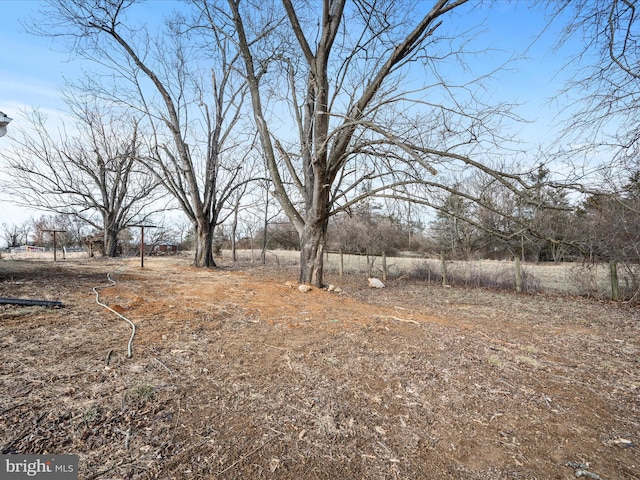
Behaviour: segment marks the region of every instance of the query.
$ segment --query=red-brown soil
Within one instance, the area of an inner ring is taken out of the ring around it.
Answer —
[[[207,270],[192,268],[187,258],[150,258],[140,270],[139,259],[42,261],[0,260],[0,296],[62,300],[64,308],[0,306],[0,448],[4,453],[79,454],[81,479],[571,479],[579,475],[606,480],[640,478],[640,312],[633,306],[566,297],[518,295],[504,292],[436,287],[419,282],[390,281],[384,289],[367,289],[366,278],[329,276],[326,280],[345,290],[341,294],[315,289],[305,294],[284,284],[296,280],[296,270],[246,265]],[[106,284],[109,271],[118,285],[99,290],[101,300],[137,324],[132,359],[125,354],[131,330],[125,321],[96,304],[92,287]]]

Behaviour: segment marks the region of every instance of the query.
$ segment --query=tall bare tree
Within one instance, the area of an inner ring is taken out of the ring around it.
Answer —
[[[224,209],[234,191],[249,180],[251,152],[250,135],[240,136],[238,126],[246,88],[243,79],[236,80],[234,54],[228,52],[225,38],[207,36],[208,28],[206,15],[190,19],[189,28],[183,28],[184,17],[176,13],[171,20],[159,26],[155,37],[151,26],[136,24],[128,17],[129,12],[139,7],[139,2],[124,0],[51,0],[48,20],[38,28],[41,33],[71,38],[73,51],[109,69],[111,74],[85,84],[85,88],[97,95],[139,110],[146,117],[146,124],[151,131],[151,154],[145,163],[173,196],[194,226],[196,237],[195,266],[215,267],[212,250],[214,229],[233,209]],[[207,52],[207,65],[200,54],[204,47]]]
[[[625,260],[637,264],[639,256],[637,230],[631,220],[640,214],[637,198],[628,189],[640,175],[640,105],[637,100],[640,89],[640,3],[636,0],[565,0],[559,1],[539,0],[551,16],[553,26],[559,26],[562,31],[557,43],[558,49],[570,43],[574,49],[567,63],[572,75],[557,96],[562,100],[573,99],[567,106],[568,119],[557,143],[570,145],[556,154],[575,166],[577,155],[584,154],[592,169],[588,176],[579,169],[570,187],[586,194],[576,227],[583,248],[593,258]],[[619,240],[624,238],[625,247],[621,247]]]
[[[105,255],[115,256],[117,251],[117,234],[130,225],[144,220],[152,211],[151,205],[155,202],[158,183],[140,163],[141,158],[148,155],[141,145],[138,119],[121,110],[113,111],[96,102],[88,103],[68,101],[77,124],[68,126],[56,136],[49,130],[45,116],[36,111],[27,115],[28,127],[14,130],[12,150],[2,150],[7,171],[5,187],[23,205],[75,217],[104,232]]]
[[[447,78],[447,71],[464,72],[463,54],[471,50],[467,44],[474,36],[457,28],[454,11],[463,15],[475,6],[466,0],[436,0],[429,2],[342,0],[262,2],[259,9],[252,0],[228,0],[227,17],[233,21],[233,33],[244,62],[244,69],[251,94],[254,117],[276,197],[299,234],[301,254],[300,282],[322,285],[323,258],[328,220],[333,213],[347,210],[367,196],[391,196],[412,201],[421,197],[427,204],[434,191],[446,186],[446,172],[478,167],[526,196],[526,189],[519,178],[502,177],[501,173],[489,167],[483,154],[498,144],[495,135],[506,106],[484,104],[481,100],[482,85],[492,71],[476,72],[469,79],[456,83]],[[278,121],[288,109],[294,126],[293,132]],[[371,185],[363,194],[360,186]]]
[[[27,243],[31,226],[29,221],[25,219],[21,224],[11,223],[12,224],[3,223],[1,229],[1,237],[5,240],[7,248],[18,247]]]
[[[549,12],[553,23],[562,29],[557,43],[558,49],[569,43],[577,47],[569,58],[567,67],[573,73],[558,96],[567,104],[568,119],[559,143],[571,145],[570,151],[561,151],[563,157],[574,157],[580,151],[593,158],[598,151],[604,160],[602,165],[598,165],[602,177],[581,179],[581,186],[595,194],[600,189],[620,192],[629,172],[640,171],[640,108],[637,97],[640,87],[640,4],[635,0],[564,0],[560,1],[538,0]]]

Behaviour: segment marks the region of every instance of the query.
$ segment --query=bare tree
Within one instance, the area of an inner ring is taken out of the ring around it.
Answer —
[[[320,2],[262,2],[259,10],[251,0],[228,0],[228,16],[235,24],[233,34],[244,61],[244,68],[251,94],[254,117],[273,184],[274,194],[298,232],[301,252],[300,281],[322,286],[323,253],[329,216],[344,211],[367,196],[384,196],[411,201],[421,197],[427,204],[436,204],[430,197],[446,183],[447,171],[479,167],[526,197],[526,189],[520,178],[506,177],[488,166],[486,152],[496,148],[499,119],[507,112],[504,105],[486,105],[480,99],[483,82],[493,73],[491,68],[457,84],[446,77],[445,67],[459,66],[464,71],[463,54],[472,52],[469,42],[474,34],[457,30],[453,11],[463,14],[474,6],[466,0],[437,0],[430,2],[324,0]],[[294,139],[290,128],[285,131],[274,112],[283,112],[287,107],[294,124]],[[372,184],[366,192],[360,193],[359,185]]]
[[[27,220],[21,224],[11,223],[12,224],[4,223],[2,225],[2,237],[5,241],[7,245],[7,248],[18,247],[27,243],[30,230],[31,229],[30,222]]]
[[[475,216],[473,203],[455,194],[450,194],[437,212],[437,216],[431,227],[433,238],[439,250],[449,252],[453,255],[466,259],[470,259],[474,250],[479,250],[478,241],[481,231],[480,229],[476,228],[470,220]]]
[[[581,239],[591,261],[621,261],[636,266],[640,255],[640,214],[624,207],[622,203],[612,196],[597,195],[589,197],[579,209],[575,235]],[[640,198],[629,198],[625,201],[640,208]]]
[[[176,13],[173,20],[160,27],[155,37],[151,34],[152,28],[128,22],[127,13],[139,5],[128,0],[54,0],[49,3],[52,8],[45,26],[40,26],[39,31],[44,34],[64,36],[72,40],[74,52],[95,61],[114,73],[84,86],[97,95],[139,110],[145,116],[146,124],[152,132],[150,143],[151,155],[145,160],[148,167],[174,197],[193,225],[196,238],[195,266],[215,267],[212,251],[214,229],[233,211],[225,208],[235,190],[250,180],[251,133],[240,135],[238,127],[246,86],[241,76],[236,79],[234,53],[229,53],[226,39],[208,35],[210,19],[205,15],[190,19],[189,28],[183,28],[185,18]],[[207,50],[207,66],[200,53]]]
[[[557,157],[564,159],[575,168],[574,178],[569,186],[585,195],[583,207],[579,210],[576,241],[594,258],[624,259],[637,264],[638,256],[638,233],[632,220],[640,214],[637,198],[628,188],[640,174],[640,107],[637,100],[640,89],[640,22],[638,0],[565,0],[559,1],[539,0],[550,15],[551,25],[560,25],[561,33],[557,43],[558,50],[568,43],[580,46],[570,56],[567,68],[571,68],[572,75],[557,96],[562,100],[572,99],[566,108],[568,118],[557,142],[571,146],[556,153]],[[582,168],[575,167],[579,153],[592,163],[590,174],[586,176]],[[626,246],[619,245],[622,238]]]
[[[104,232],[105,255],[116,256],[117,234],[129,225],[144,219],[150,211],[149,206],[157,199],[154,195],[158,184],[146,170],[141,169],[140,158],[147,155],[141,151],[139,120],[120,110],[112,110],[97,103],[67,100],[76,124],[59,133],[56,137],[48,130],[46,118],[37,111],[26,115],[30,126],[14,133],[14,146],[12,150],[2,152],[8,173],[6,187],[22,205],[46,210],[63,215],[73,216]]]
[[[561,134],[561,142],[572,146],[569,150],[561,151],[559,155],[573,159],[579,151],[593,158],[599,150],[606,159],[603,165],[598,165],[600,177],[578,178],[581,188],[594,193],[604,190],[615,190],[619,192],[629,172],[640,171],[640,108],[637,101],[637,93],[640,89],[640,14],[637,0],[567,0],[557,1],[539,0],[546,8],[554,25],[559,25],[562,29],[557,45],[558,49],[571,41],[581,46],[569,59],[567,68],[572,68],[572,75],[558,96],[562,100],[568,99],[566,110],[569,117]]]
[[[230,239],[231,257],[233,262],[238,262],[237,251],[237,235],[239,224],[239,219],[241,212],[245,207],[241,204],[246,195],[248,184],[247,184],[241,189],[237,190],[234,194],[232,203],[233,209],[230,231],[229,235]]]
[[[16,247],[20,245],[20,234],[19,227],[15,223],[11,224],[3,223],[2,226],[2,238],[4,239],[7,248]]]
[[[61,215],[56,215],[55,222],[56,228],[65,231],[63,238],[67,243],[65,245],[83,247],[83,239],[89,234],[90,226],[81,219],[75,216]]]
[[[29,220],[30,226],[29,231],[31,234],[30,239],[32,244],[40,246],[53,246],[53,236],[52,232],[56,230],[56,241],[59,246],[68,247],[73,245],[78,246],[82,246],[82,240],[87,233],[87,224],[76,217],[58,214],[59,215],[42,215],[39,217],[31,217]]]

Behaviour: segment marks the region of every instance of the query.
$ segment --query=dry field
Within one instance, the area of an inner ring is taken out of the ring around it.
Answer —
[[[475,289],[445,288],[410,280],[391,280],[383,290],[368,289],[363,276],[326,277],[345,291],[341,294],[315,289],[305,294],[284,285],[298,276],[294,266],[227,265],[213,271],[192,268],[185,257],[147,258],[142,270],[137,259],[0,260],[0,296],[60,300],[64,308],[0,306],[0,448],[3,453],[67,453],[80,455],[80,479],[569,479],[573,478],[640,479],[640,310],[630,306],[580,298],[516,294]],[[100,299],[137,324],[132,359],[125,354],[131,330],[125,321],[96,304],[93,286],[107,286],[107,272],[118,284],[100,290]]]
[[[600,299],[611,298],[610,267],[605,263],[598,264],[565,262],[557,263],[545,263],[523,262],[521,268],[523,279],[523,291],[531,293],[546,293],[588,296]],[[446,260],[447,283],[456,286],[479,286],[511,290],[515,290],[516,274],[514,261],[482,260],[463,261],[459,260]],[[388,278],[406,277],[419,279],[436,284],[441,283],[441,261],[437,258],[424,258],[412,256],[402,256],[386,258]],[[369,269],[367,261],[372,263],[371,271],[373,276],[381,277],[383,272],[382,257],[343,254],[342,267],[346,273],[364,276],[368,275]],[[268,260],[279,265],[299,265],[299,252],[294,251],[276,250],[268,252]],[[330,252],[325,259],[325,271],[335,273],[340,272],[340,254]],[[621,289],[632,288],[633,280],[623,266],[619,264],[618,271],[619,281]],[[259,251],[240,250],[238,255],[241,260],[259,262]],[[224,254],[230,257],[230,251]],[[638,268],[634,266],[636,273]]]

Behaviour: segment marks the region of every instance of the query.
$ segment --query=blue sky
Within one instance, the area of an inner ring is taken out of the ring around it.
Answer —
[[[0,110],[14,119],[13,126],[18,126],[20,122],[20,111],[37,108],[55,118],[57,111],[65,106],[58,95],[64,77],[72,78],[80,72],[81,64],[78,60],[69,61],[69,54],[60,52],[64,47],[51,38],[35,36],[27,32],[23,24],[37,17],[41,2],[34,0],[0,0],[0,31],[2,35],[2,47],[0,51]],[[551,137],[555,115],[561,106],[547,103],[562,85],[567,73],[561,71],[566,59],[571,52],[571,45],[559,54],[551,54],[551,48],[555,39],[552,30],[548,35],[537,41],[528,51],[529,59],[516,62],[510,70],[500,74],[500,81],[490,93],[498,99],[511,99],[525,104],[518,109],[518,113],[534,123],[515,127],[521,129],[522,140],[532,146],[547,143]],[[485,38],[497,49],[496,58],[506,58],[512,54],[521,55],[543,28],[544,19],[541,13],[529,9],[525,1],[515,6],[510,2],[505,2],[492,9],[479,9],[460,21],[475,25],[481,22],[486,29]],[[3,207],[0,211],[0,224],[22,221],[24,213],[2,200]],[[168,12],[176,6],[175,2],[154,0],[150,2],[154,13]],[[4,136],[0,141],[0,148],[11,140]]]
[[[0,78],[2,78],[0,92],[0,110],[15,118],[17,111],[25,106],[39,106],[45,108],[55,108],[61,106],[57,97],[56,86],[61,83],[62,74],[67,66],[62,62],[67,56],[52,51],[53,43],[51,39],[28,34],[20,23],[36,13],[39,2],[26,0],[19,1],[7,0],[0,0],[0,29],[3,33],[3,44],[0,50]]]
[[[64,78],[73,78],[81,72],[83,64],[80,60],[70,58],[70,54],[64,52],[65,45],[60,40],[28,33],[26,26],[40,17],[40,11],[45,5],[39,0],[0,0],[0,30],[3,36],[3,43],[0,52],[0,110],[14,118],[21,109],[39,108],[46,111],[64,108],[64,104],[60,99],[59,90],[63,83]],[[170,1],[152,1],[153,8],[149,10],[160,16],[164,11],[169,12],[177,3]],[[85,69],[92,69],[91,65],[85,64]]]

